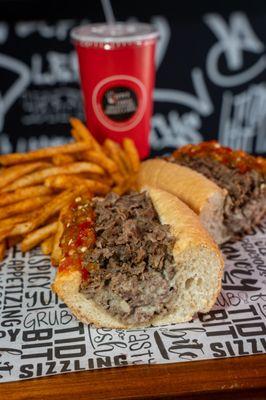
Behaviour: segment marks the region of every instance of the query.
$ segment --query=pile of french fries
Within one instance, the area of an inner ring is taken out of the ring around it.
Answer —
[[[65,145],[40,149],[26,153],[14,153],[0,156],[0,261],[4,258],[6,249],[18,244],[24,253],[40,244],[43,254],[51,254],[51,258],[54,265],[58,264],[58,251],[60,235],[58,222],[60,211],[73,201],[81,192],[88,191],[93,195],[103,196],[112,191],[120,195],[135,188],[136,177],[140,164],[138,153],[133,141],[127,138],[123,142],[121,146],[108,139],[101,146],[81,121],[71,117],[70,122],[72,127],[71,132],[74,141]]]

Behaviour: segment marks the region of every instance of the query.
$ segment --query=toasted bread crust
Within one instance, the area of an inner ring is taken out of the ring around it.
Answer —
[[[203,175],[189,168],[158,159],[144,161],[141,165],[141,169],[138,178],[138,183],[139,187],[149,186],[161,189],[173,194],[189,206],[195,213],[199,215],[201,222],[218,244],[222,243],[229,239],[228,233],[223,220],[223,212],[225,199],[227,195],[227,191],[221,188]]]
[[[166,323],[173,323],[189,321],[197,311],[207,312],[212,306],[221,288],[221,278],[223,266],[223,260],[220,252],[217,246],[206,231],[202,226],[196,214],[177,198],[173,195],[159,189],[151,188],[145,188],[149,194],[162,224],[169,224],[171,233],[176,239],[173,251],[173,255],[176,262],[177,276],[181,283],[181,277],[185,275],[186,280],[180,287],[179,302],[177,298],[176,310],[169,315],[163,316],[158,315],[154,319],[150,321],[149,325],[158,325]],[[82,278],[80,271],[58,271],[53,285],[53,289],[68,306],[76,317],[84,323],[92,323],[96,326],[102,327],[119,328],[127,329],[139,327],[141,325],[130,325],[112,316],[104,309],[93,301],[86,299],[84,295],[80,293],[80,286]],[[181,289],[186,287],[185,283],[189,281],[190,277],[197,281],[202,280],[201,296],[198,299],[195,291],[184,304],[189,305],[183,308],[181,307],[181,298],[188,295],[181,293]],[[207,265],[202,270],[206,276],[201,276],[198,270],[199,259],[202,259],[202,263]],[[212,286],[207,288],[206,284],[210,274],[212,274]]]

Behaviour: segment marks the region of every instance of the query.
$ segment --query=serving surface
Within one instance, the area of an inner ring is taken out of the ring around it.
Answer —
[[[168,399],[180,398],[191,399],[230,399],[241,394],[241,400],[260,399],[265,399],[266,387],[266,354],[248,357],[240,357],[228,359],[176,364],[126,367],[74,373],[47,377],[33,380],[2,384],[0,388],[1,399],[7,398],[11,400],[20,400],[24,399],[31,400],[49,400],[56,393],[57,400],[65,400],[71,398],[82,400],[90,398],[94,400],[103,399],[153,399],[157,398]]]

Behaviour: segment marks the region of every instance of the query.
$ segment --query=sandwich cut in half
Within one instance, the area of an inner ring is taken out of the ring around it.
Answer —
[[[218,247],[201,224],[196,214],[175,196],[158,189],[146,188],[141,192],[133,192],[120,197],[112,192],[104,198],[92,198],[87,194],[77,197],[72,205],[61,213],[60,222],[62,229],[62,235],[60,243],[62,257],[53,286],[54,290],[80,321],[100,327],[121,328],[133,328],[190,321],[196,312],[209,312],[220,292],[223,267],[223,260]]]
[[[142,163],[139,179],[139,185],[150,185],[167,191],[177,196],[198,214],[202,223],[217,243],[220,244],[232,239],[233,240],[240,238],[244,233],[250,233],[252,228],[259,223],[266,213],[266,160],[262,158],[257,158],[239,150],[235,151],[227,147],[223,147],[215,141],[211,141],[193,145],[193,144],[182,147],[174,152],[171,156],[164,159],[148,160]]]

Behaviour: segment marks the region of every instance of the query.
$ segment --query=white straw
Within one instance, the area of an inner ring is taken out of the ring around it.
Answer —
[[[108,24],[113,24],[115,23],[115,19],[110,0],[101,0],[104,13],[105,17],[106,20]]]

